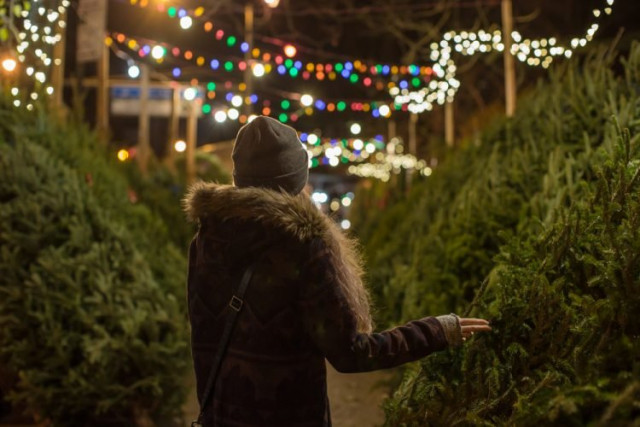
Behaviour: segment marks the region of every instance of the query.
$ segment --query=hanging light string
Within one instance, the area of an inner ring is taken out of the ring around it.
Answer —
[[[421,175],[427,177],[431,175],[433,171],[428,165],[425,160],[421,160],[411,154],[404,153],[404,147],[401,139],[397,138],[392,138],[386,146],[385,151],[377,152],[373,158],[373,162],[350,165],[347,170],[349,174],[362,177],[379,179],[385,182],[389,181],[392,174],[399,174],[403,169],[409,171],[416,171]]]
[[[501,30],[496,30],[489,32],[482,30],[476,32],[446,32],[439,43],[434,42],[430,45],[431,50],[430,59],[435,62],[432,70],[445,81],[432,80],[426,87],[415,90],[408,88],[390,88],[389,92],[397,104],[408,104],[410,112],[419,113],[431,110],[436,103],[440,105],[452,101],[460,86],[460,82],[455,78],[456,66],[452,58],[454,52],[466,56],[472,56],[478,53],[488,53],[494,51],[503,52],[505,48]],[[605,15],[611,15],[614,0],[606,0],[601,8],[594,9],[592,13],[596,21],[590,25],[583,37],[571,39],[570,46],[563,46],[558,43],[556,38],[547,38],[535,39],[525,38],[517,31],[512,32],[513,43],[511,47],[511,53],[520,61],[530,66],[541,66],[547,69],[556,57],[571,57],[574,49],[586,46],[593,38],[600,26],[599,22]]]
[[[16,74],[11,78],[16,84],[10,89],[13,105],[19,107],[24,104],[28,110],[34,110],[33,102],[37,100],[41,94],[52,95],[55,90],[49,83],[52,66],[60,66],[61,60],[52,58],[53,47],[62,39],[59,30],[66,26],[66,22],[62,18],[70,4],[69,0],[39,0],[30,4],[26,3],[16,9],[7,7],[3,11],[0,19],[8,22],[14,19],[18,20],[14,25],[17,29],[15,50],[17,59],[12,57],[4,60],[2,64],[4,72]],[[19,88],[18,84],[22,79],[26,82],[25,86],[27,94]],[[11,45],[13,39],[9,38],[6,43]]]
[[[341,112],[348,111],[369,113],[376,118],[390,118],[393,111],[408,111],[408,106],[396,104],[389,100],[369,101],[361,99],[320,99],[304,93],[288,92],[286,96],[282,94],[278,100],[262,98],[263,115],[270,115],[273,108],[279,106],[282,112],[279,117],[281,121],[285,122],[289,120],[296,121],[300,115],[312,115],[314,111]],[[172,52],[175,60],[194,62],[198,67],[203,67],[208,64],[212,71],[233,71],[235,63],[221,59],[213,59],[209,61],[202,56],[196,56],[190,51],[185,51],[183,56],[178,48],[146,40],[144,45],[140,44],[138,40],[128,37],[121,33],[113,33],[111,37],[107,37],[106,43],[113,48],[117,44],[138,53],[138,58],[146,58],[150,56],[159,64],[167,63],[167,52]],[[232,102],[234,107],[239,107],[244,104],[259,104],[260,98],[255,94],[234,93],[231,89],[236,88],[241,92],[246,91],[246,83],[237,84],[227,81],[223,84],[227,92],[225,98],[228,102]],[[222,85],[215,82],[209,82],[206,86],[208,99],[212,100],[217,98]],[[182,76],[182,69],[175,66],[172,70],[173,78],[178,78]],[[206,114],[211,110],[211,106],[206,103],[202,106]],[[296,112],[287,113],[299,105],[301,109]],[[243,61],[239,61],[238,69],[243,70]],[[196,85],[199,81],[192,79],[191,84]],[[139,72],[129,74],[137,77]]]
[[[421,67],[414,64],[407,66],[367,65],[366,61],[358,60],[335,64],[342,76],[357,81],[365,81],[357,71],[364,73],[368,71],[374,74],[391,76],[392,81],[387,84],[390,94],[398,104],[408,104],[410,112],[419,113],[432,110],[435,104],[441,105],[452,101],[460,86],[460,82],[456,78],[456,65],[452,58],[453,51],[466,56],[504,50],[501,30],[489,31],[481,30],[477,32],[456,32],[452,31],[445,33],[441,41],[432,43],[430,58],[435,64],[431,67]],[[614,0],[604,0],[603,7],[592,10],[596,21],[590,25],[583,37],[571,39],[570,47],[559,45],[555,38],[527,39],[515,30],[512,35],[514,41],[511,50],[518,60],[530,66],[541,66],[547,69],[555,57],[571,57],[574,49],[585,46],[593,37],[599,27],[599,21],[603,16],[611,14]],[[193,18],[201,19],[205,9],[201,7],[191,10],[173,7],[169,7],[165,10],[170,17],[179,17],[182,29],[192,28]],[[415,84],[413,89],[407,79],[399,79],[403,71],[415,76],[429,76],[427,84],[423,88],[421,82],[411,79]],[[252,49],[252,56],[257,59],[260,55],[260,51],[244,42],[239,45],[244,53]],[[148,6],[148,0],[130,0],[132,5],[138,4],[142,7]],[[214,26],[210,20],[203,23],[205,31],[210,32]],[[293,57],[297,49],[292,44],[286,44],[284,49],[291,48]],[[277,71],[286,74],[287,69],[278,63]],[[229,39],[236,40],[236,36],[228,36],[227,42],[229,46]],[[159,4],[157,10],[164,11],[164,5]],[[376,82],[376,89],[384,85],[380,82]],[[218,30],[217,34],[221,34],[220,39],[224,37],[224,32]],[[333,64],[324,64],[329,66],[335,75]],[[311,68],[317,64],[309,63]],[[299,71],[293,71],[295,77]],[[365,80],[370,85],[373,81]],[[298,61],[300,68],[304,65]]]

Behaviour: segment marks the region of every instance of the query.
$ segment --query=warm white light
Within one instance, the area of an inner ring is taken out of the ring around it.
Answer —
[[[328,200],[328,196],[326,193],[322,192],[314,192],[311,197],[314,202],[319,203],[326,203]]]
[[[378,108],[378,110],[380,115],[386,117],[388,117],[390,114],[390,109],[387,105],[383,105]]]
[[[290,58],[295,56],[297,52],[297,51],[296,47],[290,44],[287,44],[284,48],[284,52],[286,56]]]
[[[252,70],[254,76],[258,77],[262,77],[265,73],[265,69],[263,65],[264,64],[257,63],[253,65]]]
[[[234,120],[238,119],[239,115],[239,111],[234,108],[232,108],[227,111],[227,115],[229,119]]]
[[[231,100],[231,104],[236,107],[240,107],[242,105],[243,101],[243,100],[242,96],[238,95],[234,95]]]
[[[192,25],[192,18],[188,16],[185,16],[180,19],[180,25],[182,29],[189,29]]]
[[[343,206],[345,207],[349,207],[350,206],[352,201],[350,197],[344,196],[341,201]]]
[[[130,78],[135,78],[139,77],[140,73],[140,68],[136,65],[130,65],[128,69],[128,74]]]
[[[279,1],[281,0],[264,0],[265,4],[271,8],[275,8],[279,5]]]
[[[351,226],[351,224],[349,220],[346,219],[341,221],[341,228],[345,230],[349,229]]]
[[[356,150],[362,150],[364,147],[364,142],[360,139],[355,139],[353,142],[353,148]]]
[[[314,101],[312,96],[308,94],[303,94],[300,100],[300,101],[303,106],[307,107],[312,105],[313,101]]]
[[[318,144],[317,143],[319,139],[317,135],[312,133],[308,135],[307,142],[312,145]]]
[[[227,114],[225,111],[221,110],[220,110],[215,113],[214,118],[218,123],[223,123],[227,118]]]
[[[248,123],[249,123],[256,119],[257,117],[258,116],[253,114],[249,116],[248,119]]]
[[[174,145],[174,149],[178,152],[183,152],[186,150],[187,146],[186,142],[183,140],[177,140]]]
[[[4,70],[8,72],[12,72],[16,69],[17,65],[17,61],[15,59],[11,58],[7,58],[2,61],[2,66]]]
[[[184,90],[183,95],[184,99],[188,101],[192,101],[196,98],[197,94],[197,90],[194,88],[188,88]]]
[[[338,157],[331,157],[329,160],[329,162],[332,167],[336,167],[339,163],[339,161]]]
[[[117,152],[117,157],[120,161],[124,162],[125,161],[129,158],[129,153],[126,149],[122,149]]]
[[[154,46],[151,52],[152,57],[157,60],[162,58],[163,57],[165,53],[165,49],[161,46],[157,46],[159,45],[155,46]]]
[[[359,123],[353,123],[350,127],[350,132],[355,135],[361,134],[360,133],[361,131],[361,127]]]

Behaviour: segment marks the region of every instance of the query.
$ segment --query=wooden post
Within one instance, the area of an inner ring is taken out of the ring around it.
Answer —
[[[181,98],[181,87],[178,85],[172,89],[172,100],[171,115],[169,121],[168,137],[166,149],[165,163],[172,172],[175,172],[175,154],[174,143],[178,140],[180,104]]]
[[[388,120],[388,139],[389,141],[394,138],[395,138],[397,134],[396,129],[396,124],[395,120]]]
[[[507,118],[514,115],[516,107],[516,88],[515,65],[515,61],[511,51],[513,42],[512,38],[513,24],[512,0],[502,0],[502,31],[504,42],[504,59],[505,81],[506,111]]]
[[[445,111],[444,109],[445,117],[445,142],[448,147],[452,147],[455,145],[454,134],[454,108],[453,101],[445,103]]]
[[[53,52],[53,62],[51,80],[53,89],[52,104],[59,113],[64,107],[63,101],[64,79],[65,64],[66,32],[66,25],[62,26],[63,27],[58,26],[58,33],[60,36],[60,40],[54,45]],[[67,14],[66,9],[62,14],[59,19],[66,23]]]
[[[196,175],[195,172],[195,156],[197,140],[197,126],[198,106],[197,99],[190,102],[189,113],[187,121],[187,145],[185,154],[186,156],[186,176],[187,184],[191,184],[195,182]]]
[[[138,142],[136,155],[138,160],[139,166],[143,174],[146,174],[148,170],[148,162],[150,154],[149,125],[149,111],[148,107],[149,103],[149,69],[147,64],[140,63],[140,108],[138,132]]]
[[[248,1],[245,5],[245,10],[244,14],[245,20],[245,40],[248,44],[250,48],[245,53],[245,58],[246,66],[243,78],[246,85],[246,92],[243,101],[247,96],[251,96],[253,91],[252,70],[250,66],[251,61],[251,51],[253,47],[254,37],[254,11],[252,2]],[[252,105],[245,103],[244,106],[244,111],[247,116],[252,113]]]
[[[98,62],[98,76],[97,99],[97,110],[96,126],[99,134],[104,142],[108,142],[109,132],[109,56],[110,52],[108,46],[103,43],[102,48],[102,55]]]
[[[409,127],[408,131],[409,141],[409,153],[417,157],[417,130],[416,130],[418,119],[418,115],[415,113],[411,113],[409,117]]]

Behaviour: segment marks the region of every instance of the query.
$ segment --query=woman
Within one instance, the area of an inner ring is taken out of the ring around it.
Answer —
[[[419,359],[433,352],[457,345],[474,332],[491,330],[483,319],[460,319],[454,315],[423,318],[381,333],[373,333],[368,294],[363,284],[360,258],[352,242],[344,236],[334,222],[317,209],[303,189],[308,180],[308,155],[293,129],[267,117],[259,117],[239,130],[233,153],[235,187],[201,183],[193,186],[185,200],[185,209],[190,220],[199,222],[200,228],[191,244],[189,252],[188,300],[192,335],[192,347],[199,399],[204,408],[204,426],[331,426],[326,382],[325,357],[339,372],[361,372],[393,367]],[[206,385],[228,316],[233,310],[230,305],[241,309],[210,397],[203,403]],[[255,268],[243,303],[231,300],[248,267]]]

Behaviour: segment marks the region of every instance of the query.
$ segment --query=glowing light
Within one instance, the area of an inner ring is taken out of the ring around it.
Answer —
[[[4,70],[8,72],[12,72],[16,69],[17,65],[17,61],[15,59],[11,58],[7,58],[2,61],[2,66]]]
[[[347,219],[345,219],[341,221],[341,228],[345,230],[349,229],[351,226],[351,224],[349,220]]]
[[[184,90],[183,95],[184,99],[188,101],[192,101],[196,98],[197,94],[197,90],[194,88],[188,88]]]
[[[308,143],[312,145],[316,145],[319,141],[319,137],[315,134],[311,133],[312,134],[309,134],[307,139]]]
[[[253,114],[249,116],[247,122],[249,123],[256,119],[258,116]]]
[[[130,65],[128,69],[128,74],[130,78],[134,79],[140,76],[140,68],[136,65]]]
[[[381,116],[387,117],[391,114],[389,106],[385,105],[381,105],[378,109],[378,111]]]
[[[157,60],[161,59],[165,55],[165,51],[164,47],[156,45],[151,51],[151,56],[155,59]]]
[[[122,149],[117,152],[117,158],[122,162],[126,161],[129,157],[129,153],[128,150],[124,149]]]
[[[180,18],[180,25],[182,29],[188,29],[192,26],[193,22],[191,17],[187,16],[183,16],[185,17]]]
[[[227,113],[225,111],[221,110],[220,110],[215,113],[214,118],[218,123],[222,123],[226,121],[227,117]]]
[[[297,51],[296,47],[290,44],[286,44],[288,45],[285,45],[284,50],[285,55],[290,58],[294,57],[296,55]]]
[[[350,132],[354,135],[359,135],[361,131],[361,127],[359,123],[353,123],[350,127]]]
[[[303,106],[307,107],[312,105],[314,101],[313,97],[312,96],[308,94],[303,94],[300,100],[300,101]]]
[[[242,105],[243,101],[242,96],[238,95],[234,95],[231,100],[231,104],[236,107],[240,107]]]
[[[239,116],[239,111],[234,108],[232,108],[227,111],[227,115],[229,119],[233,120],[237,120]]]
[[[352,201],[350,197],[346,196],[344,196],[341,200],[341,202],[344,207],[348,207],[351,205]]]
[[[187,146],[186,142],[183,140],[179,140],[174,143],[174,147],[175,151],[179,152],[183,152],[186,150]]]
[[[265,4],[269,7],[272,8],[276,8],[279,4],[280,0],[264,0]]]
[[[328,201],[328,197],[327,193],[321,192],[314,192],[311,197],[313,201],[317,203],[322,204],[326,203]]]
[[[265,69],[263,65],[259,63],[253,64],[252,71],[255,77],[262,77],[265,73]]]

